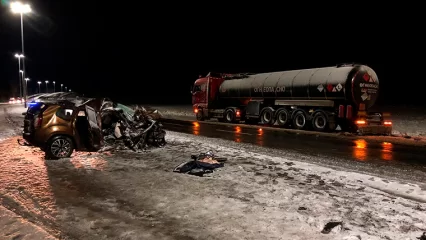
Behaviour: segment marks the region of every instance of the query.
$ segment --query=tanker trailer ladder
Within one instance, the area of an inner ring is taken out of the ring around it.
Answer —
[[[365,111],[365,105],[360,103],[359,109],[355,123],[357,128],[357,133],[360,135],[392,135],[392,124],[391,117],[390,113],[374,112],[369,112]]]

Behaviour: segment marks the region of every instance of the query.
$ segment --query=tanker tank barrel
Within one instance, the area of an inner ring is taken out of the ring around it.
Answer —
[[[357,106],[361,103],[365,104],[367,108],[372,107],[376,101],[379,89],[379,82],[376,73],[366,65],[343,64],[339,66],[319,68],[254,74],[250,73],[226,74],[223,75],[224,82],[220,85],[219,98],[265,99],[288,100],[328,100],[336,102],[344,102]]]

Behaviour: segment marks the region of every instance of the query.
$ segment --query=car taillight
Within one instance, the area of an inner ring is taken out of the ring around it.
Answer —
[[[37,128],[41,126],[43,118],[42,120],[42,116],[37,116],[35,119],[34,123],[34,127]]]

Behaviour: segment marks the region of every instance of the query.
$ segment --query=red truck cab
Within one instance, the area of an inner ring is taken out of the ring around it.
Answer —
[[[191,89],[193,110],[196,115],[197,120],[204,120],[208,114],[207,112],[210,106],[214,101],[217,97],[217,93],[221,84],[225,80],[222,78],[222,74],[210,73],[205,77],[200,76],[195,82],[192,91]],[[206,111],[205,113],[202,111]]]

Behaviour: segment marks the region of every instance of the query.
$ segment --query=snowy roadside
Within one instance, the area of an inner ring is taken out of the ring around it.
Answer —
[[[251,145],[173,132],[167,134],[168,143],[165,148],[155,149],[142,153],[124,151],[115,153],[75,153],[73,158],[56,161],[45,161],[40,150],[16,145],[15,137],[0,143],[0,200],[16,213],[53,227],[53,231],[60,231],[62,236],[71,236],[77,239],[289,239],[343,240],[378,239],[413,240],[426,230],[426,187],[362,174],[336,170],[299,161],[304,155],[277,156],[270,154],[261,154]],[[229,158],[224,167],[205,178],[171,172],[174,167],[189,159],[189,155],[212,150],[222,157]],[[342,223],[328,232],[321,233],[329,222]]]
[[[39,240],[56,239],[48,233],[43,229],[36,225],[28,221],[17,214],[7,209],[0,205],[0,239],[24,239]],[[22,115],[20,114],[26,110],[22,107],[14,107],[16,108],[0,109],[0,120],[0,146],[4,140],[13,136],[17,134],[19,131],[16,124],[23,119]],[[13,116],[13,118],[9,118],[8,116]],[[2,165],[3,169],[5,167]]]
[[[19,216],[13,212],[1,206],[0,207],[0,239],[8,239],[15,240],[19,239],[40,240],[50,240],[56,239],[45,231],[45,230],[31,223]]]

